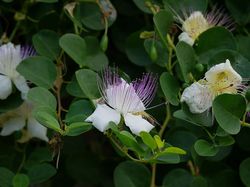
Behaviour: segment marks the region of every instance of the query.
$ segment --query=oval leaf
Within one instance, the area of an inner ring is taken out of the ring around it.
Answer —
[[[29,80],[35,84],[42,87],[47,88],[47,89],[52,87],[57,75],[56,71],[56,67],[50,59],[45,57],[39,56],[33,56],[35,57],[31,57],[27,58],[20,63],[17,67],[17,71],[22,75],[28,80]]]

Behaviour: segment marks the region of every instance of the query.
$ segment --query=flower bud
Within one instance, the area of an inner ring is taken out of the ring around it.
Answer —
[[[154,62],[158,59],[158,55],[157,50],[154,44],[155,43],[153,43],[150,50],[150,59]]]
[[[108,46],[108,37],[105,33],[102,37],[101,42],[100,40],[100,45],[101,49],[105,52],[107,50]]]

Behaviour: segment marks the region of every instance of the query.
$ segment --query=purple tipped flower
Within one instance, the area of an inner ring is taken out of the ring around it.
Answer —
[[[18,90],[22,92],[23,99],[27,93],[29,89],[29,88],[24,77],[19,74],[16,70],[16,68],[21,61],[29,56],[34,55],[35,53],[33,48],[27,46],[21,47],[20,46],[20,45],[15,46],[11,43],[10,43],[0,46],[0,99],[6,99],[12,92],[12,82],[13,82]]]
[[[109,68],[104,70],[104,71],[98,83],[102,96],[106,103],[114,109],[124,114],[129,113],[144,111],[151,102],[155,94],[157,83],[157,78],[150,73],[145,74],[141,79],[136,80],[131,83],[127,83],[124,79],[120,78],[117,72],[117,69],[113,71]]]
[[[93,125],[98,129],[103,132],[107,127],[109,122],[112,121],[118,124],[120,121],[120,115],[123,115],[126,124],[130,129],[133,133],[138,135],[141,131],[145,131],[149,132],[153,127],[149,122],[143,119],[141,115],[137,115],[134,113],[143,112],[152,100],[155,94],[157,86],[157,78],[150,73],[144,74],[142,78],[134,81],[128,84],[123,78],[119,77],[117,69],[113,70],[110,68],[106,68],[98,79],[98,84],[102,97],[107,104],[98,104],[95,112],[85,120],[93,123]]]

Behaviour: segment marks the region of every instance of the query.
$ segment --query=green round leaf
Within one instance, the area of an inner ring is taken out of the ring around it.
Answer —
[[[137,163],[129,161],[127,161],[119,164],[116,168],[114,172],[114,179],[115,187],[145,187],[150,186],[150,178],[151,178],[149,170],[142,164]]]
[[[57,103],[56,99],[52,93],[46,89],[41,87],[35,87],[31,89],[30,89],[27,96],[30,101],[32,101],[35,106],[40,107],[42,106],[49,107],[54,111],[55,111],[57,107]]]
[[[88,131],[92,128],[92,125],[90,123],[80,122],[76,122],[74,123],[73,123],[68,126],[66,126],[65,133],[64,135],[69,136],[77,136]]]
[[[30,183],[33,184],[41,183],[42,182],[47,180],[56,174],[56,170],[52,165],[45,163],[41,164],[39,164],[35,165],[30,168],[29,167],[28,173],[27,173],[30,179]]]
[[[41,30],[32,37],[33,44],[37,52],[41,55],[45,56],[54,60],[58,57],[61,49],[60,50],[59,41],[59,36],[54,31],[48,30]]]
[[[87,98],[87,97],[82,90],[79,85],[76,79],[76,77],[77,76],[73,75],[72,80],[71,79],[70,83],[67,84],[66,89],[69,94],[75,97],[82,98]]]
[[[221,128],[225,130],[227,133],[231,134],[235,134],[239,133],[241,125],[240,124],[240,119],[243,115],[245,113],[246,107],[246,103],[245,98],[240,95],[236,95],[225,94],[217,96],[213,102],[213,108],[215,116],[215,117]]]
[[[154,15],[153,20],[159,35],[162,41],[166,41],[166,37],[172,25],[174,19],[173,18],[173,17],[170,12],[163,10],[158,12]]]
[[[85,61],[87,53],[86,50],[86,43],[84,39],[79,36],[75,34],[66,34],[62,36],[59,41],[59,44],[64,51],[81,67],[82,67],[86,65]]]
[[[48,89],[52,87],[57,75],[56,71],[56,67],[55,65],[49,58],[41,56],[33,56],[35,57],[31,57],[27,58],[20,63],[16,68],[18,72],[22,75],[28,80],[29,80],[37,85]]]
[[[93,71],[88,69],[81,69],[76,72],[76,76],[78,83],[80,86],[82,90],[86,95],[88,98],[92,99],[96,99],[100,97],[100,94],[98,88],[97,82],[97,78],[98,74]]]
[[[219,150],[219,149],[205,140],[201,139],[199,140],[197,140],[194,145],[194,148],[198,155],[203,156],[215,156]]]
[[[23,174],[16,174],[13,178],[12,182],[13,186],[14,187],[28,187],[29,185],[29,177],[27,175]]]
[[[166,72],[163,72],[160,78],[160,84],[164,94],[168,102],[169,102],[173,105],[177,106],[179,103],[178,94],[180,89],[177,81],[173,76]]]
[[[209,29],[201,34],[198,39],[196,45],[196,52],[199,56],[199,59],[198,59],[200,63],[207,64],[213,54],[217,53],[219,50],[223,50],[227,49],[232,50],[236,50],[237,46],[236,45],[236,41],[231,32],[226,29],[222,27],[211,27],[213,28]]]
[[[196,58],[195,53],[192,47],[188,44],[184,42],[179,42],[176,47],[176,53],[177,57],[180,67],[182,74],[186,83],[190,82],[190,74],[193,69],[195,65]]]
[[[70,105],[70,106],[65,118],[65,121],[68,123],[81,122],[85,120],[88,116],[90,116],[94,109],[93,104],[91,104],[91,102],[87,100],[79,100],[74,102]]]
[[[171,170],[164,178],[163,183],[163,187],[190,187],[190,184],[192,180],[192,175],[187,171],[186,170],[177,168],[178,169]]]
[[[0,186],[3,187],[11,187],[12,185],[12,180],[14,176],[14,173],[8,169],[3,167],[0,167]]]
[[[248,158],[244,160],[240,165],[239,171],[240,177],[243,183],[248,187],[250,187],[250,177],[249,179],[250,173],[250,158]]]

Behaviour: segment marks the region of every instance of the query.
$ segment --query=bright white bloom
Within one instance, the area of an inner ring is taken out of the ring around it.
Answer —
[[[31,48],[26,46],[22,47],[19,45],[15,46],[11,43],[9,43],[4,45],[0,46],[0,99],[6,99],[12,92],[12,82],[13,82],[18,90],[22,93],[22,97],[24,98],[27,93],[29,89],[29,88],[24,77],[19,74],[16,70],[17,65],[24,59],[28,57],[29,56],[34,55],[35,51]]]
[[[229,60],[225,60],[227,61],[225,63],[221,63],[214,66],[206,72],[205,77],[204,79],[194,83],[190,86],[185,89],[183,93],[181,98],[181,102],[185,102],[188,104],[189,108],[192,113],[201,113],[205,111],[211,107],[213,99],[218,95],[225,93],[237,94],[237,90],[241,85],[242,79],[241,77],[232,67]]]
[[[18,140],[18,142],[22,143],[27,141],[34,137],[46,141],[48,141],[47,132],[47,128],[40,124],[32,115],[32,105],[26,101],[24,101],[24,103],[18,108],[12,111],[5,113],[0,116],[0,121],[2,128],[1,132],[0,133],[1,136],[7,136],[13,133],[13,132],[22,130],[22,135],[21,139]],[[26,129],[23,128],[26,126]]]
[[[178,37],[180,41],[183,41],[187,43],[192,46],[200,34],[212,27],[217,26],[224,26],[225,28],[232,29],[232,22],[230,18],[226,15],[225,15],[223,10],[222,9],[218,9],[215,6],[211,12],[207,14],[203,14],[203,13],[199,11],[194,11],[189,14],[189,15],[186,13],[182,13],[184,14],[184,18],[183,18],[175,13],[176,15],[176,20],[182,24],[182,30],[183,32]]]
[[[126,124],[134,134],[139,135],[140,132],[143,131],[149,132],[154,126],[144,119],[140,112],[143,112],[153,99],[154,94],[156,90],[156,79],[150,74],[145,74],[142,79],[137,80],[131,83],[128,83],[124,80],[118,76],[117,72],[113,71],[108,67],[104,72],[102,76],[98,81],[101,94],[105,104],[97,104],[97,107],[93,114],[85,120],[89,122],[92,122],[95,127],[102,132],[106,130],[110,121],[114,122],[115,124],[119,124],[122,115]]]

